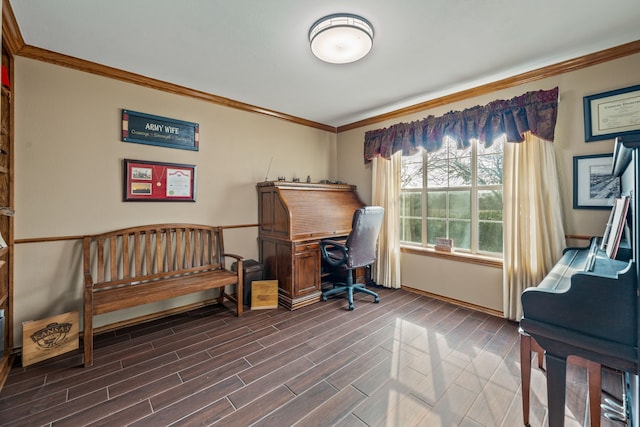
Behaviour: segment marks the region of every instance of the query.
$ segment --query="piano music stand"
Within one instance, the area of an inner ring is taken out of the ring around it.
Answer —
[[[531,336],[520,330],[520,344],[522,392],[523,422],[525,426],[529,427],[530,401],[530,389],[532,352],[537,353],[538,359],[538,366],[542,371],[544,350]],[[601,396],[602,388],[601,365],[597,363],[575,356],[569,356],[567,360],[570,363],[587,369],[589,401],[590,427],[600,427],[601,423]]]

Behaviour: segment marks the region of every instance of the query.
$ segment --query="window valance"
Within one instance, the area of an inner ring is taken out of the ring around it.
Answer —
[[[374,157],[378,156],[388,159],[396,152],[402,151],[402,155],[413,155],[421,148],[430,152],[438,150],[442,146],[444,137],[448,136],[456,141],[458,148],[465,148],[469,146],[472,139],[477,139],[486,146],[490,146],[497,137],[505,133],[508,142],[524,142],[524,133],[529,131],[543,140],[553,141],[557,116],[558,94],[558,87],[550,90],[543,90],[526,93],[508,100],[496,100],[484,106],[476,106],[460,111],[452,111],[439,117],[429,116],[421,120],[408,123],[399,123],[388,128],[365,132],[364,155],[365,163],[369,163]]]

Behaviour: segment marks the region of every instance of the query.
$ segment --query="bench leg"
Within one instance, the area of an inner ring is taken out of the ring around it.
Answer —
[[[92,289],[86,289],[85,287],[83,322],[83,337],[84,359],[84,366],[89,367],[93,365],[93,297]]]
[[[243,272],[241,269],[238,274],[238,282],[236,286],[236,301],[237,315],[238,317],[242,315],[243,311],[243,300],[244,296],[243,285],[244,278],[243,277]]]

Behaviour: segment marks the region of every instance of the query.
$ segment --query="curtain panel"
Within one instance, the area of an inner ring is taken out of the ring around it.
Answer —
[[[387,128],[365,132],[364,155],[365,164],[369,164],[374,157],[390,158],[394,153],[401,151],[403,156],[416,154],[421,147],[431,153],[441,148],[444,136],[448,136],[456,141],[459,148],[469,147],[471,139],[477,139],[486,146],[490,146],[495,138],[505,133],[508,142],[524,142],[524,133],[528,132],[544,140],[553,141],[557,116],[558,100],[558,86],[552,89],[529,92],[508,100],[496,100],[484,106],[476,106],[460,111],[453,111],[437,117],[431,115],[421,120],[408,123],[399,123]]]
[[[378,262],[374,265],[373,276],[376,283],[385,287],[394,288],[401,288],[400,241],[400,208],[401,170],[402,166],[400,153],[396,153],[388,160],[381,157],[375,158],[372,163],[372,204],[384,207],[385,214],[380,233],[377,254]]]

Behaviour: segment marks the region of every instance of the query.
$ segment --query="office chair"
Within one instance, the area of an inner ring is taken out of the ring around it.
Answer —
[[[383,207],[369,206],[355,210],[352,222],[352,229],[345,243],[338,242],[333,240],[324,240],[320,242],[320,246],[324,270],[335,276],[346,276],[344,282],[334,281],[333,288],[322,293],[322,300],[326,301],[329,296],[346,292],[350,310],[354,310],[353,293],[360,292],[372,295],[375,303],[379,303],[379,296],[374,292],[365,288],[365,284],[354,283],[353,272],[356,268],[368,267],[376,261],[377,253],[376,249],[378,237],[382,222],[384,211]]]

